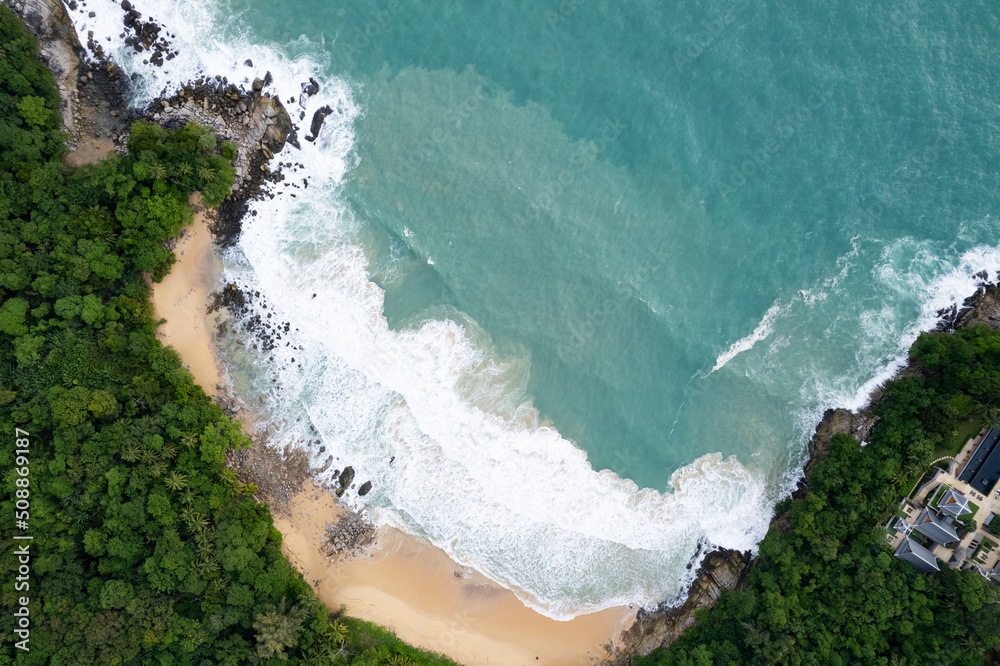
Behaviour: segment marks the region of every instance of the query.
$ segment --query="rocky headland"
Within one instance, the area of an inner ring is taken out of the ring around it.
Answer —
[[[296,144],[296,130],[287,111],[280,101],[264,90],[270,82],[270,73],[255,79],[248,90],[221,77],[203,77],[183,84],[175,95],[156,99],[144,110],[129,107],[131,80],[105,54],[103,48],[88,35],[89,52],[82,44],[62,0],[10,0],[9,4],[39,41],[39,56],[52,72],[62,99],[60,111],[66,131],[70,134],[69,146],[72,152],[93,140],[108,141],[108,150],[124,151],[132,121],[144,117],[171,129],[192,121],[213,128],[220,140],[234,140],[238,148],[234,166],[238,172],[231,199],[218,218],[232,217],[232,213],[245,208],[245,201],[266,193],[266,183],[280,178],[280,167],[272,169],[271,160],[289,142]],[[144,21],[127,0],[121,3],[125,11],[124,28],[136,32],[130,43],[135,49],[149,51],[160,65],[163,58],[155,58],[156,54],[176,54],[160,35],[166,32],[153,21]],[[228,219],[216,225],[224,241],[230,241],[238,233],[239,219]]]
[[[647,655],[657,647],[668,646],[686,630],[696,624],[695,612],[712,606],[725,589],[742,589],[747,573],[757,562],[749,553],[718,548],[705,556],[683,604],[671,606],[666,603],[651,611],[640,610],[632,627],[623,634],[619,647],[619,658],[612,663],[627,665],[631,654]],[[846,434],[864,442],[877,424],[876,412],[885,395],[884,386],[879,386],[871,394],[867,405],[856,412],[842,408],[826,410],[808,444],[808,457],[796,490],[792,495],[793,499],[802,498],[809,489],[805,479],[819,462],[828,454],[834,434]],[[979,280],[976,292],[959,304],[941,310],[937,313],[940,318],[935,330],[950,331],[983,323],[1000,331],[1000,274],[991,282],[987,273],[983,271],[975,275]],[[773,517],[770,528],[786,531],[791,529],[790,515],[786,512]],[[909,362],[895,374],[893,379],[916,375],[921,370]]]

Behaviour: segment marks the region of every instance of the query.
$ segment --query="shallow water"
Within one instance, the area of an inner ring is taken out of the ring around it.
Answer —
[[[932,325],[935,310],[972,293],[976,270],[1000,270],[996,219],[998,166],[996,6],[980,2],[955,7],[907,2],[883,8],[811,0],[789,7],[747,0],[666,7],[654,2],[403,2],[399,0],[180,3],[135,2],[177,33],[182,56],[153,73],[134,62],[145,83],[136,103],[203,70],[243,81],[272,70],[276,91],[305,130],[315,108],[335,107],[317,142],[286,150],[277,160],[303,163],[276,199],[260,202],[227,266],[229,278],[265,293],[270,309],[294,328],[272,360],[252,357],[234,365],[246,390],[265,393],[286,440],[310,440],[318,464],[331,454],[376,487],[364,501],[379,519],[426,539],[518,593],[527,603],[556,618],[627,602],[650,603],[683,589],[698,542],[750,549],[765,532],[773,504],[789,488],[804,458],[804,443],[824,408],[856,405],[900,363],[917,331]],[[119,42],[120,9],[102,0],[95,20],[79,14],[78,27]],[[319,96],[302,96],[300,85],[312,75],[323,84]]]

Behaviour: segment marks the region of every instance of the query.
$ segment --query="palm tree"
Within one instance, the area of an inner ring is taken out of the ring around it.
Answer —
[[[157,461],[149,465],[150,475],[154,478],[158,478],[165,474],[167,470],[166,464],[161,461]]]
[[[207,552],[212,549],[211,532],[205,527],[199,527],[194,534],[194,538],[199,550]]]
[[[997,408],[986,404],[978,403],[973,412],[977,420],[977,424],[981,430],[986,429],[991,429],[998,426],[997,415]]]
[[[294,645],[306,616],[305,610],[300,604],[286,610],[286,603],[284,597],[278,605],[268,604],[265,611],[258,615],[254,621],[252,626],[256,633],[257,647],[257,655],[265,659],[275,656],[284,659],[284,648]]]
[[[250,496],[254,496],[258,489],[257,485],[251,482],[249,483],[240,484],[240,492],[245,495]]]
[[[317,642],[306,655],[306,662],[312,666],[327,666],[332,663],[336,653],[330,646],[321,642]]]
[[[323,638],[334,643],[339,644],[343,643],[347,636],[348,632],[348,629],[339,618],[332,623],[328,625],[323,629],[322,634]]]
[[[182,490],[187,485],[186,475],[173,471],[168,477],[164,479],[165,483],[171,490],[178,491]]]
[[[162,180],[166,178],[167,174],[167,169],[162,164],[155,162],[149,165],[148,170],[149,175],[155,180]]]
[[[188,507],[196,501],[197,495],[189,488],[185,488],[181,493],[179,498],[182,503]]]
[[[195,448],[200,443],[200,439],[198,435],[194,433],[189,432],[183,434],[181,438],[181,442],[186,448],[191,449]]]
[[[128,446],[122,453],[122,459],[130,463],[134,462],[140,458],[142,454],[141,448],[134,444]]]
[[[190,175],[192,172],[192,166],[188,162],[183,162],[176,166],[176,172],[182,177]]]
[[[148,464],[152,464],[158,462],[159,460],[157,453],[151,449],[143,449],[140,454],[140,458],[143,463]]]
[[[161,453],[166,459],[171,460],[175,458],[178,452],[177,446],[169,442],[163,444],[161,449]]]
[[[99,204],[95,204],[88,207],[87,212],[94,217],[100,218],[106,216],[108,212],[107,208]]]
[[[410,658],[403,655],[397,653],[391,656],[388,662],[390,666],[411,666],[413,663]]]
[[[199,574],[206,577],[218,571],[220,567],[218,560],[213,556],[209,555],[203,555],[196,564],[197,569]]]
[[[196,531],[205,528],[209,527],[209,522],[205,515],[190,508],[191,507],[187,507],[181,511],[181,517],[188,524],[192,531]]]
[[[201,179],[205,182],[209,183],[214,181],[215,177],[215,172],[210,168],[206,166],[198,168],[198,174]]]
[[[212,596],[219,597],[225,592],[228,585],[226,580],[222,576],[213,580],[209,585],[206,591],[206,594],[211,594]]]

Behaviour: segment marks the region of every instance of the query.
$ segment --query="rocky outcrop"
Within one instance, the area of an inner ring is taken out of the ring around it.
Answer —
[[[348,466],[340,473],[338,481],[340,488],[347,488],[352,482],[355,476],[355,471],[352,466]]]
[[[81,57],[83,49],[72,22],[60,0],[11,0],[8,4],[22,19],[39,43],[39,57],[52,73],[61,96],[60,112],[67,130],[72,133],[75,129],[74,119],[77,94],[76,84],[80,69]]]
[[[234,165],[238,174],[233,190],[243,187],[252,175],[270,172],[265,163],[282,150],[292,130],[292,123],[288,113],[279,100],[257,88],[249,91],[218,81],[201,79],[184,85],[176,95],[155,101],[147,113],[148,118],[167,127],[184,126],[188,121],[211,127],[220,140],[233,140],[238,146],[237,156]],[[120,145],[127,141],[127,134],[117,138]]]
[[[995,330],[1000,330],[1000,286],[993,284],[983,285],[972,297],[965,302],[968,309],[961,311],[956,316],[956,328],[968,327],[983,323]]]
[[[640,610],[632,627],[623,634],[616,652],[620,656],[612,663],[627,664],[629,654],[647,654],[657,647],[668,646],[686,630],[696,624],[695,611],[712,606],[724,589],[741,589],[748,571],[755,561],[749,554],[724,549],[707,554],[683,605],[672,607],[663,606],[653,611]],[[861,443],[869,438],[878,421],[876,413],[885,395],[885,388],[883,384],[873,390],[867,405],[856,412],[840,408],[826,410],[808,445],[809,456],[797,489],[792,495],[793,499],[802,498],[808,490],[806,480],[817,464],[828,455],[833,437],[838,434],[850,435]],[[984,323],[1000,331],[1000,285],[988,282],[986,272],[976,274],[982,280],[975,294],[964,301],[961,310],[957,304],[938,313],[942,320],[936,330],[952,330]],[[772,519],[770,528],[786,531],[791,529],[790,515],[786,512]],[[922,370],[910,362],[896,373],[892,379],[918,375]]]
[[[375,525],[361,515],[353,512],[347,512],[333,525],[327,524],[325,533],[326,539],[324,551],[328,557],[335,560],[353,557],[363,553],[365,548],[375,543],[377,532]]]
[[[750,553],[724,549],[709,553],[704,559],[684,603],[676,607],[664,607],[652,611],[640,610],[633,625],[620,638],[620,663],[627,663],[627,655],[636,654],[647,655],[655,648],[672,643],[686,630],[696,624],[695,611],[713,606],[725,589],[742,589],[751,561]]]

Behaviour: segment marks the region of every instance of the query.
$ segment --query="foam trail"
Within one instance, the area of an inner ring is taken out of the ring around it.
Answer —
[[[919,313],[914,321],[904,328],[891,359],[851,396],[840,396],[839,405],[856,411],[868,404],[872,391],[896,374],[907,362],[909,349],[921,332],[933,330],[939,318],[937,312],[956,303],[960,305],[965,299],[976,291],[979,280],[974,274],[984,269],[993,277],[1000,271],[1000,248],[979,246],[964,252],[955,264],[948,264],[930,252],[919,252],[916,265],[903,270],[889,258],[902,247],[914,243],[907,238],[891,244],[884,252],[883,261],[872,271],[876,281],[904,293],[920,293]],[[937,276],[928,279],[927,273]]]
[[[751,334],[735,342],[724,352],[719,355],[714,366],[706,376],[710,375],[723,367],[739,354],[751,349],[759,342],[767,338],[773,331],[775,322],[782,310],[779,298],[769,308]]]

